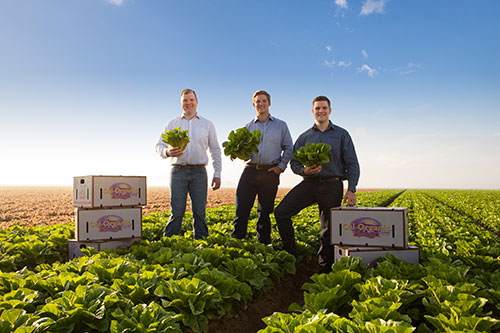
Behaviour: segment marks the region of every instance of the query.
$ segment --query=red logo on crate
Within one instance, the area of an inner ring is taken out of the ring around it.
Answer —
[[[362,237],[373,238],[378,237],[381,235],[389,235],[390,231],[390,228],[384,225],[376,219],[367,217],[361,217],[351,221],[349,229],[353,230],[353,236],[358,237]]]
[[[127,199],[133,196],[137,196],[137,189],[133,189],[131,185],[127,183],[123,182],[119,182],[119,183],[112,184],[107,192],[107,193],[111,194],[111,198],[114,199]]]
[[[120,231],[125,227],[130,227],[130,222],[126,221],[123,220],[120,216],[114,215],[107,215],[98,219],[96,223],[96,227],[99,228],[99,232],[116,232]]]

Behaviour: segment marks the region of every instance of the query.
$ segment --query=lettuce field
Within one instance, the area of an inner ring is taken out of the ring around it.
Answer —
[[[279,236],[273,223],[273,245],[267,246],[255,242],[256,210],[252,212],[248,240],[242,241],[230,238],[235,207],[230,205],[207,209],[210,236],[201,242],[193,240],[189,212],[185,219],[183,236],[162,239],[161,234],[169,216],[169,212],[156,212],[143,217],[143,238],[128,249],[108,250],[96,254],[87,250],[86,256],[68,261],[68,240],[74,238],[74,225],[70,223],[36,227],[14,226],[0,230],[0,332],[196,332],[217,331],[215,324],[239,318],[273,287],[296,277],[304,262],[314,260],[319,244],[319,221],[317,207],[309,207],[294,218],[299,255],[297,259],[280,250]],[[389,255],[380,259],[375,267],[363,266],[356,257],[345,258],[334,264],[332,273],[310,275],[310,280],[302,285],[303,299],[288,306],[288,311],[275,312],[258,319],[262,332],[500,332],[500,191],[462,190],[384,190],[358,193],[358,206],[392,206],[409,208],[410,244],[420,247],[420,265],[407,264]],[[242,320],[239,325],[240,332],[251,332],[249,322]]]

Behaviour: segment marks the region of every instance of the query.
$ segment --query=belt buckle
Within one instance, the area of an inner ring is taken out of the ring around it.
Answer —
[[[256,170],[265,170],[266,168],[266,166],[262,165],[260,165],[256,164]]]

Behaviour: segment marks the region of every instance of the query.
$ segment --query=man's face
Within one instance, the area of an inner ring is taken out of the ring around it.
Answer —
[[[328,105],[328,101],[316,101],[315,103],[314,101],[312,112],[316,121],[320,123],[322,123],[329,120],[329,116],[331,113],[331,109]]]
[[[198,103],[197,99],[194,93],[190,92],[185,94],[181,96],[181,105],[185,113],[190,114],[194,114],[196,111]]]
[[[270,103],[266,95],[258,95],[254,98],[253,103],[253,105],[255,108],[258,114],[265,114],[269,113],[269,109]]]

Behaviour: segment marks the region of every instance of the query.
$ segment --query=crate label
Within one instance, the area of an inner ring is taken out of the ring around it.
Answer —
[[[343,230],[352,230],[353,234],[353,237],[364,237],[371,238],[380,237],[380,235],[387,236],[391,233],[392,229],[393,228],[383,224],[375,218],[365,217],[360,217],[355,219],[349,224],[343,224]]]
[[[96,221],[89,221],[89,227],[98,228],[100,232],[118,232],[127,229],[131,229],[132,223],[123,219],[123,218],[117,215],[107,215],[100,218]]]
[[[128,199],[132,197],[137,197],[138,195],[138,189],[136,188],[134,189],[130,184],[123,182],[113,183],[109,188],[110,189],[104,189],[104,194],[110,194],[112,199]]]

